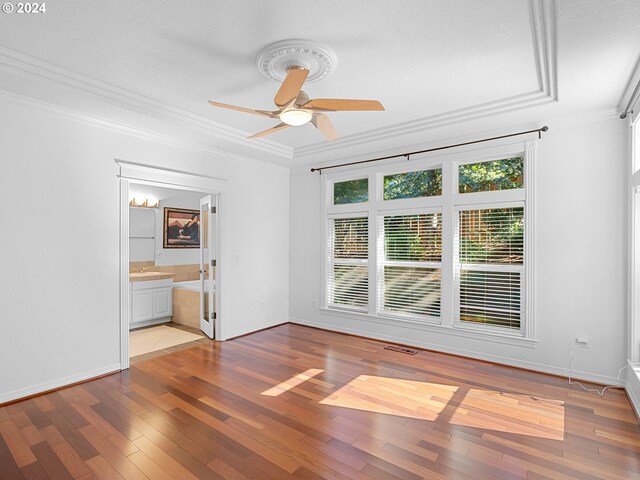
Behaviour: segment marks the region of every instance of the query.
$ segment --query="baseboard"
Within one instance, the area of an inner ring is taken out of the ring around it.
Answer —
[[[627,395],[634,409],[636,415],[640,422],[640,367],[629,366],[627,375],[626,390]]]
[[[117,372],[121,370],[120,364],[114,364],[102,368],[50,381],[33,386],[0,394],[0,406],[17,401],[22,400],[62,388],[71,386],[75,384],[98,378],[105,375]]]
[[[416,347],[420,348],[494,363],[563,377],[567,377],[568,369],[539,363],[486,354],[470,350],[447,347],[437,344],[387,335],[378,334],[374,335],[370,332],[346,327],[336,328],[322,323],[296,318],[290,318],[290,323],[309,326],[326,330],[331,330],[363,337]],[[574,370],[572,379],[604,385],[609,385],[619,387],[625,387],[626,382],[613,377]]]
[[[284,325],[286,325],[290,321],[286,321],[273,324],[266,324],[263,326],[259,326],[254,330],[248,332],[236,334],[228,337],[224,341],[229,341],[250,335],[256,333],[266,330]]]

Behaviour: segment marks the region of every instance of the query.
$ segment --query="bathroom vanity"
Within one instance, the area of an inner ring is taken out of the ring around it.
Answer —
[[[142,273],[133,273],[129,275],[130,315],[130,329],[167,322],[171,320],[173,312],[173,296],[172,294],[174,274],[161,272],[146,272]]]

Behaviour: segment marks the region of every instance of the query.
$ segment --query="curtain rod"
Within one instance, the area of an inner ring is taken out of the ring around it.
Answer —
[[[541,138],[541,133],[549,130],[549,126],[544,126],[540,128],[494,137],[477,140],[428,149],[410,152],[371,159],[352,162],[322,167],[311,168],[311,172],[316,172],[317,170],[321,174],[323,170],[341,167],[373,162],[396,158],[404,157],[408,160],[411,155],[413,155],[430,152],[484,142],[533,133],[538,133],[538,138]]]

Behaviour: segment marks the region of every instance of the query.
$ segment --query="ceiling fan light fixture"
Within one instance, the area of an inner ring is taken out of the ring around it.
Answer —
[[[312,113],[308,111],[304,110],[292,109],[294,110],[287,110],[280,114],[280,120],[288,125],[293,126],[300,126],[305,124],[312,120]]]

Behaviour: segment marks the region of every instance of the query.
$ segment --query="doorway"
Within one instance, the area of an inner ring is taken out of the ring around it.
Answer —
[[[224,216],[221,206],[225,200],[226,180],[151,167],[116,160],[119,168],[120,190],[120,323],[121,369],[127,369],[133,356],[138,360],[161,354],[199,342],[225,339],[224,332],[223,268],[224,264],[223,242]]]

